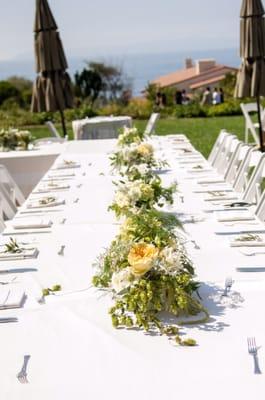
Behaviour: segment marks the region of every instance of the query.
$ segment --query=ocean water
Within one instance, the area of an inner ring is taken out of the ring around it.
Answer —
[[[208,58],[214,58],[218,63],[227,65],[233,67],[239,67],[240,61],[237,49],[223,49],[221,50],[212,50],[198,51],[198,50],[183,52],[176,52],[152,54],[130,54],[126,55],[122,54],[108,56],[85,58],[89,61],[102,61],[109,62],[122,67],[124,72],[132,83],[133,93],[136,96],[140,95],[148,83],[152,80],[158,77],[175,71],[179,69],[183,68],[185,59],[189,57],[193,58],[194,60]],[[34,67],[34,62],[33,57],[26,59],[18,59],[7,61],[0,61],[0,79],[5,79],[10,76],[14,75],[23,76],[33,80],[35,76]],[[82,69],[85,65],[84,61],[85,57],[77,57],[71,58],[68,54],[69,69],[71,76],[78,70]]]

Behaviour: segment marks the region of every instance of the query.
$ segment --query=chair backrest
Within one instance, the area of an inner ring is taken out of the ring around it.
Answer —
[[[5,166],[0,164],[0,180],[1,184],[5,187],[7,193],[10,197],[14,204],[20,206],[24,203],[25,199],[25,198],[21,190]]]
[[[239,167],[233,183],[233,187],[236,192],[242,192],[245,188],[247,185],[247,175],[250,167],[250,163],[252,158],[253,153],[255,150],[254,148],[249,146],[245,146],[245,149],[243,149],[247,152],[244,154],[243,159]]]
[[[256,112],[258,111],[258,107],[256,103],[246,103],[248,104],[241,103],[240,106],[243,114],[245,118],[245,141],[247,144],[248,140],[248,131],[250,131],[257,145],[258,144],[259,146],[259,138],[255,128],[255,126],[251,118],[249,113],[252,112]],[[261,112],[263,112],[262,108],[261,107]]]
[[[155,133],[155,127],[158,120],[160,116],[160,114],[158,113],[152,113],[149,119],[146,127],[145,130],[144,134],[146,135],[150,135],[154,133]]]
[[[262,181],[264,168],[265,164],[265,153],[263,153],[258,162],[252,174],[243,196],[243,200],[247,202],[252,202],[256,197],[257,203],[259,202],[260,192],[258,191],[260,182]]]
[[[46,121],[45,123],[48,128],[50,131],[53,137],[57,138],[61,138],[61,135],[60,135],[52,121]]]
[[[211,165],[212,164],[216,157],[219,151],[221,146],[224,139],[228,134],[228,132],[224,130],[221,130],[216,140],[208,157],[208,161]]]
[[[0,196],[0,232],[2,232],[6,227],[6,226],[4,222],[3,205],[2,207],[3,200],[2,202],[1,193]]]
[[[0,182],[0,194],[2,210],[3,217],[8,220],[13,218],[17,211],[17,208],[13,200],[12,199],[11,195],[7,190],[5,186]]]
[[[260,220],[265,221],[265,189],[261,196],[256,209],[255,212],[255,214]]]
[[[240,161],[240,157],[241,151],[244,146],[244,145],[241,141],[237,140],[236,145],[229,162],[224,174],[224,178],[226,182],[233,183],[235,178],[236,177]]]
[[[229,162],[230,158],[232,155],[232,148],[234,143],[238,140],[235,135],[229,135],[224,138],[222,145],[218,154],[212,165],[217,171],[221,176],[224,172]]]

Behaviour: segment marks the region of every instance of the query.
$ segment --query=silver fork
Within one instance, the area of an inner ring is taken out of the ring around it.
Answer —
[[[252,256],[265,254],[265,251],[260,251],[250,252],[239,250],[241,254],[245,255],[246,256]]]
[[[27,367],[30,357],[30,355],[25,355],[24,358],[23,364],[21,369],[17,375],[17,377],[20,383],[24,384],[29,382],[27,378]]]
[[[226,296],[224,297],[228,296],[228,294],[232,286],[233,282],[232,278],[230,276],[226,278],[225,282],[225,286],[222,296]]]
[[[64,251],[66,246],[65,245],[61,245],[61,246],[57,254],[60,256],[64,256]]]
[[[249,337],[251,338],[247,338],[248,348],[248,353],[253,356],[254,362],[254,374],[260,374],[262,373],[259,366],[258,359],[258,349],[256,345],[255,337]]]

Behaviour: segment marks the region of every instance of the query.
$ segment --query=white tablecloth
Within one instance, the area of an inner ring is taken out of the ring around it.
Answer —
[[[185,229],[201,247],[197,250],[192,242],[187,243],[187,248],[195,266],[198,280],[202,282],[200,294],[211,315],[210,321],[206,324],[184,327],[183,331],[198,341],[198,346],[193,348],[176,347],[164,337],[146,334],[137,330],[114,330],[107,312],[112,300],[109,295],[92,287],[90,283],[93,272],[92,262],[108,245],[120,227],[107,209],[114,191],[107,155],[114,147],[115,140],[88,142],[68,143],[66,151],[56,160],[55,165],[66,159],[78,161],[82,166],[73,170],[75,177],[64,178],[71,188],[57,194],[67,202],[55,210],[50,209],[47,214],[54,222],[54,226],[45,233],[17,235],[18,240],[34,241],[40,252],[36,260],[0,262],[0,281],[17,277],[16,284],[26,288],[27,299],[23,309],[0,311],[0,317],[18,317],[18,323],[0,325],[1,358],[0,363],[0,399],[21,400],[36,399],[40,400],[105,399],[136,399],[159,400],[163,398],[171,400],[181,397],[189,400],[197,398],[207,400],[229,398],[245,400],[251,398],[262,399],[265,387],[265,322],[263,314],[263,304],[265,300],[265,272],[243,273],[236,270],[238,266],[264,265],[264,255],[253,257],[244,256],[238,249],[229,247],[229,235],[215,235],[222,225],[217,223],[213,214],[205,214],[206,219],[201,222],[185,225]],[[190,212],[199,212],[205,203],[202,194],[192,194],[193,182],[185,179],[186,174],[176,160],[174,147],[168,138],[159,140],[154,138],[154,142],[171,164],[172,169],[161,175],[166,184],[178,178],[185,203],[177,202],[171,210]],[[231,275],[235,281],[233,289],[239,291],[246,301],[234,308],[225,307],[211,297],[223,288],[226,275]],[[262,346],[259,351],[259,360],[263,375],[253,375],[253,361],[247,351],[247,336],[256,335],[258,345]],[[55,284],[62,284],[62,291],[56,296],[49,296],[43,306],[37,302],[41,294],[41,288],[50,287]],[[16,378],[16,373],[21,369],[24,355],[30,355],[28,370],[29,384],[21,385]],[[17,218],[26,218],[27,202],[18,213]],[[65,245],[65,256],[57,255],[61,245]],[[29,201],[37,198],[40,194],[31,194]],[[1,273],[7,266],[11,270],[9,274]],[[6,235],[1,240],[8,240]]]
[[[66,143],[58,144],[59,143],[43,146],[41,148],[27,151],[18,151],[0,152],[0,164],[3,164],[8,170],[22,191],[25,196],[28,196],[29,194],[42,177],[51,166],[55,160],[65,149]]]
[[[125,126],[130,127],[132,126],[132,121],[131,117],[123,116],[116,117],[103,117],[85,118],[87,119],[73,121],[72,125],[74,134],[74,140],[97,139],[102,139],[115,138],[119,135],[119,130]]]

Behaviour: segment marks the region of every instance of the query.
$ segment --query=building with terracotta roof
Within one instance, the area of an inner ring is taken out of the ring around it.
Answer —
[[[186,59],[185,64],[185,68],[169,74],[164,76],[159,77],[150,83],[155,84],[161,89],[171,87],[181,90],[185,89],[188,93],[192,93],[194,91],[198,89],[203,89],[206,87],[212,88],[219,85],[221,81],[225,78],[226,74],[231,73],[236,73],[238,69],[224,65],[216,64],[215,59],[209,59],[199,60],[195,62],[195,66],[192,59]]]

